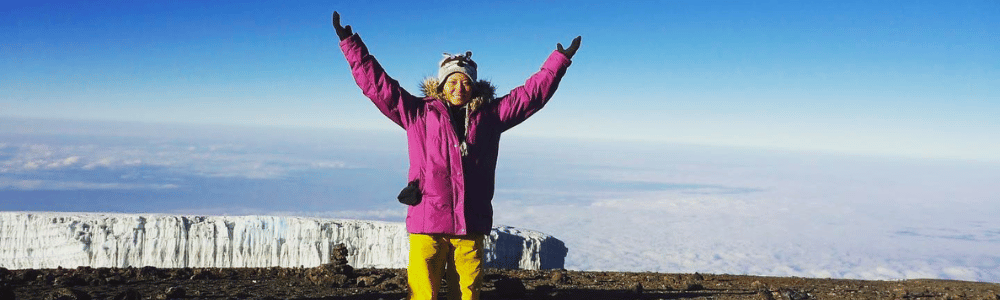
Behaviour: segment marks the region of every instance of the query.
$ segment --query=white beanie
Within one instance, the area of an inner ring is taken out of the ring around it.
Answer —
[[[472,51],[468,51],[463,55],[460,54],[454,55],[447,53],[443,53],[444,57],[440,63],[439,66],[438,76],[439,84],[443,84],[447,76],[457,72],[462,73],[469,77],[471,81],[475,82],[477,79],[477,64],[471,59]]]

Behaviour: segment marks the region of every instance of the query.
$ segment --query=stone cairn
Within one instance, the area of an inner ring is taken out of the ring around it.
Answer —
[[[348,264],[347,256],[348,250],[344,244],[337,244],[331,251],[330,263],[324,264],[311,269],[307,272],[306,276],[313,284],[335,287],[344,287],[350,282],[349,279],[355,277],[354,268]]]

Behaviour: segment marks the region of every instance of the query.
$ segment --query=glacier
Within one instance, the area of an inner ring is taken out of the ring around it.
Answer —
[[[0,267],[11,269],[70,268],[82,266],[99,267],[135,267],[150,266],[168,268],[195,267],[312,267],[330,262],[331,251],[335,245],[343,243],[349,249],[348,263],[356,268],[406,268],[408,256],[408,234],[403,223],[378,221],[281,216],[194,216],[157,214],[30,212],[0,212]],[[486,238],[484,259],[488,267],[516,269],[548,269],[563,268],[568,249],[562,241],[541,232],[497,225]]]

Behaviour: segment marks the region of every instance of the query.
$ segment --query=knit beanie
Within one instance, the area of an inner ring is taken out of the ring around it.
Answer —
[[[469,77],[470,80],[474,82],[477,80],[477,66],[475,62],[471,60],[472,52],[468,50],[464,55],[460,54],[453,55],[448,53],[443,53],[444,58],[442,60],[439,65],[438,77],[439,87],[443,84],[447,76],[457,72],[462,73]]]

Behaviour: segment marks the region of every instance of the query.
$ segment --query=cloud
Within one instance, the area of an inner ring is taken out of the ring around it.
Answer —
[[[312,168],[321,169],[337,169],[348,168],[347,164],[342,161],[315,161],[310,164]]]
[[[20,180],[16,179],[0,178],[0,190],[28,190],[32,191],[45,190],[111,190],[134,189],[168,189],[179,188],[174,184],[142,184],[120,183],[102,183],[75,181],[32,180]]]
[[[323,217],[340,218],[363,219],[395,220],[402,221],[406,216],[407,212],[405,208],[400,208],[396,209],[366,210],[356,210],[334,211],[318,213],[316,216]]]
[[[263,215],[296,216],[325,218],[348,219],[376,220],[400,222],[404,221],[406,216],[406,208],[382,209],[359,210],[319,211],[281,211],[258,209],[242,207],[235,210],[231,208],[210,208],[188,209],[180,209],[172,211],[172,213],[183,214],[208,215]]]
[[[693,195],[673,192],[665,193],[636,193],[627,198],[609,198],[579,203],[536,203],[532,201],[495,201],[496,223],[543,231],[564,241],[570,250],[566,263],[568,269],[635,271],[694,272],[871,279],[943,278],[984,281],[1000,281],[1000,257],[995,255],[996,242],[964,239],[947,241],[896,234],[893,229],[906,223],[885,220],[883,211],[870,211],[843,217],[839,211],[810,206],[789,208],[781,200],[752,198],[745,195]],[[951,227],[961,231],[974,229],[975,225],[954,222]]]
[[[36,172],[122,170],[152,167],[165,169],[182,174],[209,177],[233,177],[257,179],[267,179],[282,178],[296,172],[314,170],[351,168],[345,161],[299,155],[288,155],[274,149],[256,148],[240,144],[206,144],[175,142],[169,143],[160,142],[137,145],[80,143],[41,144],[37,143],[6,144],[5,152],[10,155],[0,156],[0,173],[12,173],[28,176]]]
[[[79,162],[80,158],[79,156],[71,156],[65,158],[61,160],[56,160],[47,164],[45,167],[47,169],[56,169],[71,166]]]

